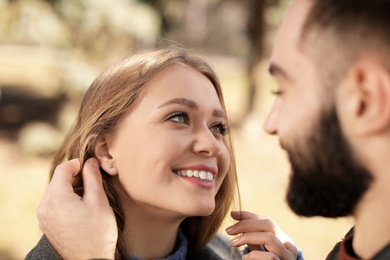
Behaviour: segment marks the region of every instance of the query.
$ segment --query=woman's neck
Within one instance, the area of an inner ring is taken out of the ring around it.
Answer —
[[[179,217],[169,216],[159,213],[157,209],[134,207],[130,207],[126,204],[125,215],[125,226],[123,235],[128,254],[140,258],[162,258],[171,255],[174,251],[178,232],[180,224],[184,219]]]

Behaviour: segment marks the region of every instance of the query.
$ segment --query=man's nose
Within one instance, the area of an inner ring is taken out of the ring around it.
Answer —
[[[263,125],[263,130],[269,134],[273,135],[277,135],[278,134],[277,129],[277,115],[275,110],[273,108],[269,113]]]

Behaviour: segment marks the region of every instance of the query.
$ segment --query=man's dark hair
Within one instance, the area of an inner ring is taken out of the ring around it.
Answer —
[[[303,26],[301,38],[302,39],[301,50],[311,56],[318,67],[326,69],[325,76],[328,81],[340,80],[340,76],[344,75],[353,62],[354,62],[362,55],[366,54],[375,55],[390,69],[390,0],[310,0],[312,3],[312,7]]]

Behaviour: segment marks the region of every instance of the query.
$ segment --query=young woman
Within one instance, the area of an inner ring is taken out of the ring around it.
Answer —
[[[217,76],[207,63],[190,55],[180,47],[140,52],[108,68],[93,82],[85,95],[75,124],[68,134],[63,144],[54,157],[52,173],[56,165],[74,158],[80,158],[81,163],[92,157],[98,160],[106,194],[115,214],[118,231],[115,259],[153,259],[157,258],[180,259],[195,257],[203,252],[207,243],[215,236],[235,197],[237,186],[236,168],[229,133],[229,126],[220,85]],[[33,259],[47,244],[41,243],[28,254],[27,259]]]
[[[38,211],[41,227],[51,242],[44,236],[35,248],[27,255],[26,259],[87,259],[99,257],[122,259],[160,259],[171,260],[194,259],[241,259],[241,253],[231,248],[231,244],[236,247],[247,245],[245,259],[297,259],[297,248],[291,243],[282,243],[284,234],[271,220],[246,212],[233,212],[232,217],[240,222],[227,229],[228,234],[241,236],[229,242],[216,235],[237,194],[237,180],[235,163],[224,102],[218,78],[208,64],[179,48],[168,48],[138,53],[108,68],[91,85],[84,97],[76,122],[53,159],[52,180],[42,202],[47,209]],[[74,192],[71,184],[73,176],[81,169],[84,182],[78,185],[85,188],[78,197]],[[102,180],[106,195],[99,195],[99,184]],[[112,243],[117,245],[111,254]],[[70,248],[71,254],[62,254]],[[93,177],[93,167],[98,173]],[[113,213],[116,221],[110,221]],[[95,246],[98,239],[101,246]],[[101,231],[110,230],[107,234]]]

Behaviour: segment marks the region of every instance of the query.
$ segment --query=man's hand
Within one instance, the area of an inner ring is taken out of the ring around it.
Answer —
[[[236,235],[240,234],[240,236],[232,240],[231,242],[233,246],[238,247],[247,244],[251,253],[244,255],[243,259],[271,259],[292,260],[296,260],[298,255],[298,251],[292,240],[270,219],[250,212],[242,211],[234,211],[230,213],[234,219],[240,221],[226,230],[229,235]]]
[[[76,176],[80,170],[80,162],[76,159],[61,164],[56,168],[52,179],[38,208],[37,215],[40,227],[43,232],[63,259],[93,259],[95,258],[114,259],[116,245],[118,234],[114,212],[110,206],[106,195],[103,188],[102,178],[99,169],[98,160],[91,158],[86,161],[82,171],[83,187],[84,192],[82,196],[78,195],[75,191],[72,185]]]

